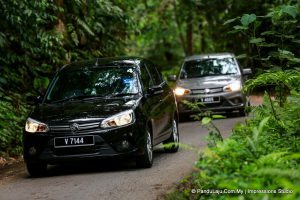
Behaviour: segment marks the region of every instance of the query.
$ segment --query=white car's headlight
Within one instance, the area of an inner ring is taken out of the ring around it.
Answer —
[[[182,96],[190,93],[191,91],[188,89],[187,89],[180,87],[176,87],[174,91],[175,95],[180,96]]]
[[[133,122],[133,110],[128,110],[112,116],[103,120],[101,124],[101,127],[104,128],[108,128],[122,126],[129,124]]]
[[[26,132],[34,133],[39,132],[45,132],[49,131],[49,129],[47,125],[41,122],[35,120],[31,118],[28,118],[26,122],[25,129]]]
[[[236,81],[224,87],[223,90],[226,92],[233,92],[240,91],[242,86],[241,87],[241,83],[240,81]]]

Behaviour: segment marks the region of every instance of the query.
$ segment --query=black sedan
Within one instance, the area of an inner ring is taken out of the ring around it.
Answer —
[[[163,142],[166,152],[176,152],[179,147],[178,118],[177,107],[173,92],[165,82],[153,63],[141,58],[130,57],[128,58],[106,58],[74,63],[64,66],[55,76],[50,84],[44,97],[40,98],[31,97],[27,99],[28,103],[35,106],[26,122],[24,133],[24,159],[27,165],[28,172],[33,176],[42,175],[46,170],[48,164],[57,164],[66,162],[119,156],[127,156],[134,157],[138,166],[143,167],[151,167],[153,162],[153,146]]]

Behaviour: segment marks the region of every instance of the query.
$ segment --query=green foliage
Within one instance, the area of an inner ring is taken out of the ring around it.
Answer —
[[[256,20],[256,16],[257,15],[253,14],[248,15],[250,14],[245,14],[242,16],[240,21],[243,27],[247,27]]]
[[[215,115],[211,112],[209,111],[205,111],[202,109],[205,105],[201,102],[197,101],[195,102],[191,102],[184,100],[183,103],[185,104],[194,111],[196,111],[198,114],[194,117],[195,119],[200,121],[202,126],[206,127],[209,131],[209,134],[207,138],[209,147],[213,147],[216,146],[217,142],[222,141],[223,141],[223,138],[220,132],[220,131],[215,124],[214,125],[213,119],[218,119],[225,118],[224,116],[220,115]]]
[[[126,1],[126,3],[119,1],[106,1],[102,0],[90,1],[78,0],[74,1],[64,1],[60,0],[54,1],[43,0],[39,1],[25,0],[0,0],[1,9],[0,16],[1,27],[0,34],[0,111],[1,115],[0,130],[0,152],[6,152],[12,154],[20,153],[21,145],[21,137],[24,124],[24,119],[28,114],[29,108],[24,105],[26,96],[33,95],[43,95],[49,83],[49,79],[58,68],[72,61],[105,56],[112,56],[124,54],[125,50],[125,41],[134,30],[133,24],[127,11],[134,7],[133,1]]]
[[[299,23],[299,3],[294,3],[290,5],[279,5],[272,8],[268,13],[258,17],[256,14],[245,14],[241,17],[238,17],[227,21],[225,24],[229,24],[234,23],[233,29],[231,33],[244,35],[249,44],[248,49],[248,54],[252,67],[255,71],[259,71],[259,69],[283,69],[281,70],[293,69],[298,66],[300,62],[298,49],[295,45],[299,40],[300,35],[296,25]]]
[[[249,92],[250,92],[259,87],[270,85],[278,86],[288,94],[292,90],[296,90],[300,89],[299,84],[300,86],[300,72],[297,70],[293,70],[289,71],[269,71],[260,75],[254,79],[252,79],[248,80],[246,84],[245,83],[244,91]]]
[[[6,96],[6,97],[1,96],[9,101],[10,102],[5,101],[0,101],[0,128],[1,132],[0,137],[0,155],[4,152],[9,154],[12,155],[19,155],[22,151],[22,133],[27,113],[27,109],[19,102],[13,101],[12,98],[16,99],[20,99],[20,95],[15,94],[10,97]],[[14,104],[10,103],[11,102],[15,103]]]
[[[291,70],[285,71],[277,70],[275,71],[269,71],[260,75],[254,79],[251,79],[247,81],[245,87],[243,88],[245,92],[249,93],[254,90],[258,88],[269,88],[270,86],[275,88],[274,94],[277,101],[281,107],[282,107],[286,100],[287,96],[288,95],[293,91],[299,91],[300,87],[299,88],[300,82],[300,72],[297,70]],[[270,91],[266,91],[270,99]],[[272,105],[272,100],[271,103]]]
[[[244,194],[206,194],[187,192],[183,191],[178,195],[178,199],[296,199],[300,198],[300,179],[299,166],[300,156],[299,152],[300,148],[300,136],[299,134],[300,126],[298,113],[300,108],[300,94],[293,92],[287,99],[283,107],[281,107],[277,104],[273,105],[277,113],[277,119],[270,114],[270,106],[269,98],[265,97],[264,103],[260,106],[253,109],[252,118],[248,119],[245,124],[237,124],[233,130],[233,134],[222,142],[217,142],[216,146],[206,149],[196,164],[200,171],[196,175],[197,177],[190,180],[189,190],[193,188],[204,190],[210,189],[221,190],[242,190]],[[267,193],[259,194],[244,193],[249,190],[276,190],[276,194]],[[289,190],[293,192],[289,194],[279,194],[279,189]],[[184,188],[179,188],[179,192]]]
[[[58,31],[64,35],[64,49],[68,50],[68,54],[67,57],[68,61],[94,57],[112,56],[124,54],[125,41],[131,32],[134,32],[134,26],[127,13],[127,11],[131,9],[133,5],[131,1],[124,3],[100,0],[94,1],[88,1],[78,0],[76,4],[71,1],[64,1],[62,5],[59,5],[61,9],[60,13],[58,13],[59,22],[57,31]]]
[[[224,24],[237,23],[233,27],[232,33],[245,35],[249,46],[250,59],[259,67],[268,71],[247,82],[244,90],[248,92],[260,87],[269,89],[269,86],[275,86],[274,100],[270,91],[266,91],[262,105],[252,108],[251,118],[247,119],[246,124],[237,124],[231,136],[223,141],[217,141],[215,145],[205,150],[196,164],[200,171],[196,178],[192,180],[190,188],[206,190],[235,190],[240,189],[244,193],[224,194],[187,193],[183,191],[179,199],[300,199],[300,175],[299,171],[300,153],[300,127],[299,123],[300,117],[298,113],[300,113],[299,72],[297,68],[299,59],[297,46],[293,45],[300,39],[296,24],[299,22],[299,3],[294,4],[274,6],[264,15],[247,14],[228,20]],[[248,190],[273,190],[277,193],[261,193],[251,194]],[[280,193],[281,189],[293,191],[285,195]],[[211,119],[203,117],[202,122],[209,124]]]

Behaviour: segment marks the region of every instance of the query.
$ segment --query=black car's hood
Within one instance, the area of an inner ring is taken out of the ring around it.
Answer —
[[[62,103],[50,104],[41,104],[36,107],[33,111],[30,117],[36,120],[46,123],[54,123],[67,122],[79,120],[87,120],[97,118],[104,118],[132,108],[136,106],[138,100],[112,99],[105,99],[97,101],[71,101]]]
[[[177,85],[188,89],[199,89],[212,88],[223,87],[235,81],[240,79],[240,76],[238,75],[225,75],[223,76],[210,76],[195,78],[184,79],[180,79],[177,83]]]

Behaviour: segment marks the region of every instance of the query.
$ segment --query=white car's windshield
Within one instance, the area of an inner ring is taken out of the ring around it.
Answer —
[[[207,76],[223,75],[236,74],[238,73],[237,66],[233,58],[222,58],[220,59],[214,58],[210,59],[205,59],[189,61],[185,62],[185,63],[181,71],[180,77],[181,79],[188,78],[193,78]]]

